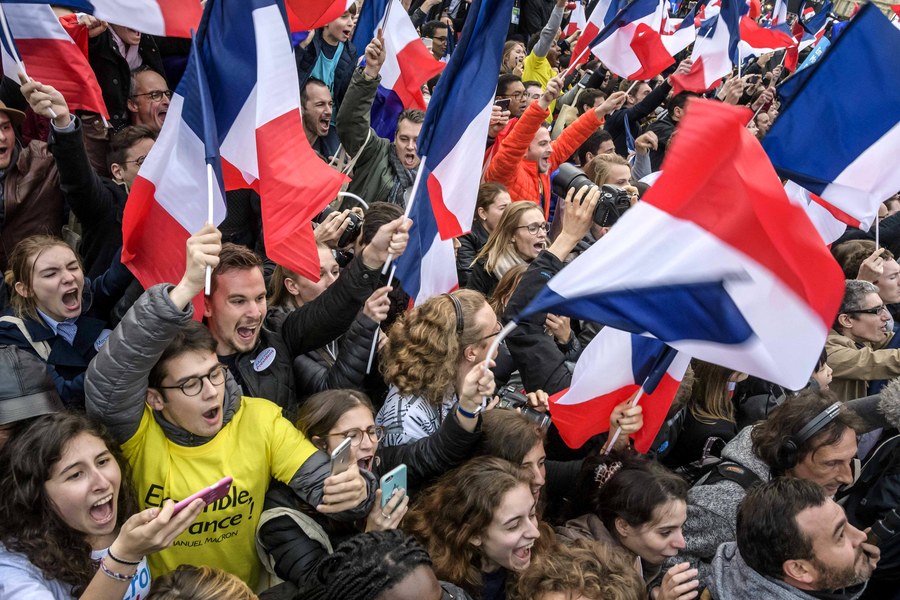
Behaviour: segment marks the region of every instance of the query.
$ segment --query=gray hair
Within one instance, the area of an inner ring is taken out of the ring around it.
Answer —
[[[845,292],[837,315],[846,314],[861,309],[866,296],[873,293],[877,295],[879,291],[877,286],[871,282],[855,279],[847,279],[845,285]],[[835,329],[840,331],[836,316],[835,325]]]

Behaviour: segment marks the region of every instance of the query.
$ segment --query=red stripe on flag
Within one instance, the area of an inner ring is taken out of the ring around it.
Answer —
[[[432,208],[439,231],[447,232],[446,236],[441,239],[448,239],[462,235],[465,233],[456,217],[447,207],[443,197],[442,187],[439,180],[432,174],[429,174],[427,185]]]
[[[745,16],[740,20],[740,39],[755,48],[787,48],[795,44],[794,39],[782,31],[760,27],[756,22]]]
[[[397,60],[400,67],[400,76],[393,89],[401,101],[404,107],[408,109],[413,108],[425,111],[426,105],[421,89],[423,84],[443,71],[447,63],[436,60],[424,44],[418,40],[414,40],[397,52]]]
[[[632,80],[648,80],[658,75],[669,66],[674,63],[674,59],[665,47],[658,32],[654,30],[646,23],[639,23],[636,28],[630,46],[642,65],[641,69],[628,77]]]
[[[585,50],[597,35],[599,34],[600,30],[594,22],[589,21],[586,25],[582,34],[578,39],[574,50],[572,54],[573,59],[578,58],[577,64],[568,68],[572,69],[583,63],[587,62],[590,57],[590,52],[585,52]]]
[[[347,9],[347,0],[285,0],[290,31],[295,32],[307,31],[319,28],[339,18]]]
[[[67,41],[51,39],[17,39],[16,43],[30,76],[35,80],[55,88],[65,97],[70,110],[80,109],[98,113],[108,119],[109,115],[94,73],[87,60],[76,44]]]
[[[348,178],[323,162],[310,147],[303,131],[298,110],[293,110],[274,119],[257,129],[256,136],[260,172],[259,191],[261,198],[263,225],[267,255],[275,262],[314,281],[319,280],[319,262],[310,222],[330,202],[335,198],[341,186]]]
[[[812,201],[821,206],[827,211],[836,219],[852,227],[859,229],[862,226],[859,220],[846,213],[839,208],[815,194],[811,193],[809,195]]]
[[[703,61],[703,57],[699,56],[696,61],[692,64],[691,70],[686,74],[672,74],[669,78],[672,85],[672,96],[676,95],[684,91],[699,93],[704,93],[717,87],[721,83],[721,79],[717,79],[712,86],[707,86]]]
[[[202,15],[202,8],[200,3],[188,0],[156,0],[164,19],[166,35],[172,37],[190,38],[192,29],[197,31]]]

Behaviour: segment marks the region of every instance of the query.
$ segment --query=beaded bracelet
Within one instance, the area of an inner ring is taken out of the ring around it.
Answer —
[[[108,577],[117,581],[121,581],[126,582],[133,580],[136,576],[136,572],[130,575],[126,575],[115,572],[109,569],[106,565],[103,557],[100,560],[100,568],[104,575]]]
[[[112,552],[110,547],[107,551],[108,557],[114,561],[123,565],[136,566],[140,564],[141,560],[135,561],[129,561],[116,557]]]

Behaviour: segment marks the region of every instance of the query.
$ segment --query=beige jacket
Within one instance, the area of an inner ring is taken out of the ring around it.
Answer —
[[[833,370],[833,380],[829,387],[841,400],[845,401],[866,396],[868,381],[893,378],[900,375],[900,349],[884,348],[894,336],[893,332],[879,344],[866,343],[858,344],[850,338],[831,329],[826,342],[827,363]]]

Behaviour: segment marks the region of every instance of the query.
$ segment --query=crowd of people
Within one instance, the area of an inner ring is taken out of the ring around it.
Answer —
[[[637,453],[630,438],[644,427],[643,408],[627,398],[612,411],[607,429],[577,449],[565,445],[554,423],[550,397],[570,386],[576,361],[604,324],[541,312],[530,315],[493,351],[495,338],[559,271],[606,234],[649,187],[696,92],[673,93],[670,77],[692,69],[688,50],[663,74],[649,81],[625,81],[594,59],[568,72],[578,34],[562,34],[573,8],[564,0],[516,0],[503,55],[471,230],[455,240],[459,288],[413,306],[400,281],[388,281],[382,266],[405,252],[412,223],[405,215],[421,160],[416,147],[425,112],[404,109],[390,137],[377,134],[371,113],[387,52],[380,34],[359,50],[351,42],[362,2],[326,26],[294,39],[304,133],[321,160],[351,175],[347,191],[313,222],[320,272],[315,282],[266,257],[259,195],[250,189],[227,192],[227,217],[190,235],[182,279],[143,289],[121,260],[123,212],[136,176],[159,134],[190,50],[189,40],[152,36],[84,14],[75,18],[88,38],[87,54],[111,118],[70,108],[62,93],[44,81],[5,79],[0,98],[0,437],[0,599],[297,599],[668,600],[757,598],[850,600],[900,598],[900,541],[886,521],[900,504],[900,382],[900,324],[900,196],[884,201],[875,234],[851,228],[831,248],[847,279],[843,301],[807,387],[796,391],[711,363],[694,359],[649,453]],[[747,129],[761,139],[778,116],[777,85],[788,77],[780,53],[756,58],[705,96],[753,110]],[[469,0],[404,0],[403,5],[436,60],[448,61],[469,10]]]

